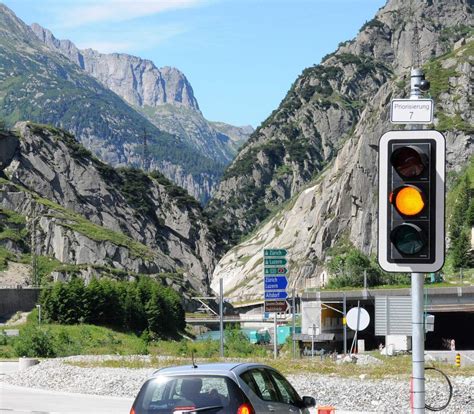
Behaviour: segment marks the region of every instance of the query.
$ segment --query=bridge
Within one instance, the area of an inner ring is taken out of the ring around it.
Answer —
[[[466,285],[468,286],[438,287],[425,287],[425,310],[429,312],[474,312],[474,286]],[[323,302],[340,301],[344,299],[349,302],[363,301],[373,301],[375,297],[394,296],[411,296],[411,288],[399,288],[397,289],[365,289],[345,291],[327,291],[305,292],[302,296],[302,301],[306,302],[311,301]]]

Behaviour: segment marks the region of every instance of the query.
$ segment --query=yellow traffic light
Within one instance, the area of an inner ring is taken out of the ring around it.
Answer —
[[[399,213],[405,216],[414,216],[420,213],[424,209],[425,205],[424,197],[422,191],[418,188],[414,186],[404,186],[397,189],[392,193],[390,195],[390,202],[395,205],[396,208]]]

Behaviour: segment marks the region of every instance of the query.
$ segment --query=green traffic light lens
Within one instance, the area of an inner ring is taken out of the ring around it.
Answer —
[[[402,178],[409,179],[418,177],[424,171],[426,164],[426,156],[418,147],[412,146],[407,146],[396,149],[392,154],[390,158],[391,163],[397,172]]]
[[[390,237],[392,242],[396,248],[401,254],[406,255],[414,255],[418,253],[422,250],[426,243],[425,243],[422,231],[419,227],[413,224],[405,223],[398,226],[392,230]]]

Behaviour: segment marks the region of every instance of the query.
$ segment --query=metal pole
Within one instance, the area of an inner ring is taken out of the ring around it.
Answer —
[[[412,312],[412,377],[413,385],[412,389],[413,397],[413,413],[425,413],[425,389],[424,366],[424,342],[423,303],[423,293],[424,275],[421,273],[412,273],[411,278]]]
[[[36,218],[37,218],[33,212],[32,223],[31,245],[31,249],[32,257],[31,255],[32,263],[32,281],[35,287],[38,285],[37,280],[37,267],[36,246]]]
[[[293,287],[292,294],[292,325],[293,345],[293,357],[295,360],[296,356],[296,342],[295,338],[296,318],[296,307],[295,294],[295,290]]]
[[[277,312],[275,312],[274,315],[274,359],[276,359],[278,354],[277,344],[278,340],[277,335]]]
[[[343,299],[343,343],[344,341],[343,348],[344,354],[347,354],[347,330],[346,311],[346,295],[344,292]]]
[[[368,289],[367,288],[367,271],[365,268],[364,273],[364,290]]]
[[[316,327],[314,323],[312,325],[312,344],[311,353],[311,357],[314,358],[314,343],[315,329]]]
[[[224,356],[224,335],[223,316],[223,304],[224,300],[223,293],[223,280],[224,279],[220,278],[219,283],[219,312],[220,334],[220,357],[223,358]]]
[[[424,346],[423,295],[424,275],[421,273],[411,273],[412,314],[412,398],[413,404],[412,413],[425,413],[425,388],[424,365]],[[424,75],[423,70],[419,68],[412,68],[411,72],[410,89],[410,99],[418,99],[422,97],[422,92],[419,87],[421,81]],[[413,129],[417,126],[413,124]]]
[[[41,305],[38,304],[38,305],[35,306],[38,308],[38,323],[40,326],[41,322]]]

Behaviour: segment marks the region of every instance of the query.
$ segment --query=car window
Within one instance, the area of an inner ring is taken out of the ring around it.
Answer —
[[[231,412],[236,412],[238,408],[245,400],[243,393],[231,379],[223,376],[203,376],[188,375],[184,376],[160,376],[150,380],[145,383],[140,391],[134,404],[135,414],[173,414],[176,410],[183,409],[189,409],[207,407],[216,407],[205,411],[208,414],[223,414]]]
[[[288,381],[279,373],[271,370],[267,370],[268,375],[273,379],[279,392],[281,397],[280,402],[281,402],[298,406],[302,400],[297,393]]]
[[[241,375],[242,380],[252,389],[259,398],[265,401],[270,401],[277,402],[279,399],[274,385],[266,373],[264,369],[253,369],[248,371],[247,371]]]

